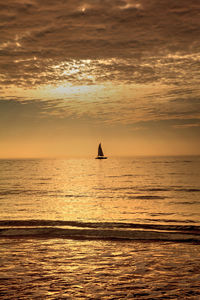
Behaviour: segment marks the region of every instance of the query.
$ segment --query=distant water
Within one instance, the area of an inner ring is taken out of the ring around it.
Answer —
[[[200,247],[200,157],[196,156],[188,157],[115,158],[99,161],[91,159],[41,160],[0,160],[0,251],[2,266],[0,270],[0,295],[1,299],[67,299],[125,299],[129,298],[144,299],[174,299],[179,296],[188,299],[198,299],[200,292],[199,285]]]

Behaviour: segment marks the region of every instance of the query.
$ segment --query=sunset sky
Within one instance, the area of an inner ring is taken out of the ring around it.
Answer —
[[[95,157],[97,151],[98,143],[102,142],[106,154],[110,157],[117,155],[171,155],[200,154],[200,0],[194,0],[41,0],[0,0],[0,158],[83,156]]]

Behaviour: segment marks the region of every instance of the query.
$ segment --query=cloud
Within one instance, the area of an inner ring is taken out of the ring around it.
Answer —
[[[194,127],[200,127],[200,123],[189,123],[185,124],[177,124],[173,126],[175,128],[182,129]]]
[[[199,71],[200,63],[200,21],[199,17],[200,5],[196,0],[186,1],[162,0],[84,0],[55,1],[49,0],[8,0],[0,5],[0,86],[2,97],[0,103],[1,121],[1,127],[7,129],[0,134],[5,135],[16,130],[14,124],[18,124],[19,132],[28,129],[36,131],[49,126],[53,132],[54,127],[64,132],[68,128],[104,126],[108,128],[127,127],[136,132],[164,124],[169,130],[177,130],[181,129],[199,131],[200,92],[199,87],[200,75]]]
[[[127,83],[128,84],[112,85],[114,84],[98,86],[100,85],[70,86],[62,86],[52,89],[46,89],[42,88],[34,93],[30,98],[29,91],[22,96],[16,97],[16,92],[13,93],[13,98],[6,97],[1,101],[0,106],[2,117],[2,121],[10,115],[10,121],[16,117],[25,118],[31,121],[44,119],[61,120],[71,121],[75,120],[79,123],[81,122],[89,125],[100,124],[116,126],[121,124],[126,125],[143,124],[141,123],[169,120],[182,120],[184,124],[189,122],[186,120],[196,119],[200,119],[200,94],[197,86],[195,90],[190,87],[168,86],[157,84],[140,84],[136,85]],[[73,67],[74,72],[76,72],[76,66]],[[38,94],[42,97],[37,98]],[[65,66],[63,70],[67,70]]]
[[[1,28],[0,41],[0,53],[2,61],[0,65],[0,83],[7,86],[13,84],[24,86],[37,85],[49,83],[54,84],[64,81],[75,83],[79,82],[86,83],[115,81],[120,82],[139,83],[160,82],[168,84],[181,84],[185,81],[192,81],[192,76],[195,83],[199,81],[199,50],[200,22],[199,17],[200,5],[196,0],[175,2],[171,0],[160,1],[156,0],[133,0],[93,1],[89,0],[49,1],[30,0],[18,1],[9,0],[0,5],[0,24]],[[66,69],[72,68],[75,60],[77,66],[90,58],[88,69],[77,68],[77,73],[69,74],[63,73],[64,66],[59,72],[53,66],[65,64]],[[93,78],[87,78],[88,73],[92,73]]]

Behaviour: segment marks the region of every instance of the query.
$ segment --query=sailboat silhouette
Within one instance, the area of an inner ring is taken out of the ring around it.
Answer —
[[[98,154],[96,158],[97,159],[106,159],[108,158],[104,156],[101,144],[101,142],[98,147]]]

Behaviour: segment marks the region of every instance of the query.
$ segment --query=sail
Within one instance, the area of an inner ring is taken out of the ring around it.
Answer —
[[[98,149],[98,156],[104,156],[101,145],[101,144],[100,142]]]

